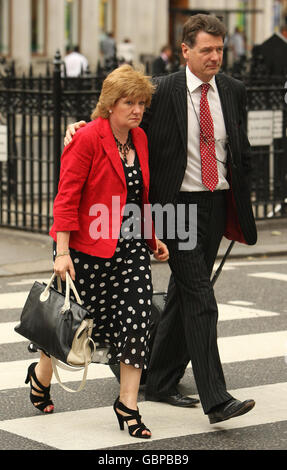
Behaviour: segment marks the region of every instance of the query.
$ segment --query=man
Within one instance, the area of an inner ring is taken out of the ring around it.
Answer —
[[[124,64],[124,63],[132,65],[134,61],[135,57],[135,46],[131,41],[129,38],[125,38],[122,42],[118,44],[117,49],[117,57],[120,64]]]
[[[239,27],[236,27],[234,33],[231,38],[230,41],[230,45],[233,52],[233,57],[234,61],[233,66],[233,71],[236,72],[240,72],[241,68],[246,60],[246,49],[244,36]]]
[[[88,61],[84,55],[79,52],[79,47],[75,45],[73,51],[68,53],[64,58],[65,74],[68,77],[77,77],[81,75],[81,73],[86,72],[86,71],[88,67]]]
[[[152,65],[152,75],[155,76],[159,76],[164,75],[168,73],[168,68],[172,55],[172,51],[171,46],[167,45],[163,47],[162,47],[160,56],[157,57],[154,61]]]
[[[248,244],[256,243],[257,236],[248,187],[247,178],[250,169],[249,156],[249,144],[246,132],[246,96],[243,83],[218,73],[222,62],[225,28],[219,20],[212,16],[200,14],[190,17],[183,29],[182,53],[187,65],[185,70],[158,79],[158,85],[150,108],[145,114],[143,126],[148,136],[150,157],[150,202],[163,204],[173,204],[176,212],[179,204],[184,205],[187,218],[190,204],[197,204],[197,243],[195,249],[185,250],[179,249],[179,240],[167,236],[166,242],[169,250],[172,275],[169,286],[167,304],[160,321],[153,347],[146,383],[146,400],[162,401],[178,406],[193,406],[193,399],[179,394],[176,387],[190,358],[196,383],[204,413],[208,415],[210,423],[220,422],[243,414],[251,410],[255,404],[254,400],[238,401],[227,392],[217,345],[217,325],[218,311],[210,278],[222,236]],[[195,220],[188,220],[187,225],[194,224]]]
[[[182,374],[188,358],[192,361],[193,371],[202,406],[212,424],[248,412],[254,405],[253,399],[242,402],[234,399],[227,391],[217,346],[217,322],[218,312],[210,277],[221,239],[224,233],[228,238],[254,245],[257,237],[246,178],[249,171],[249,145],[246,133],[246,96],[243,84],[218,72],[222,63],[225,29],[220,21],[210,15],[194,15],[188,20],[183,29],[182,52],[187,64],[187,69],[160,79],[150,108],[144,119],[143,126],[147,133],[149,143],[151,184],[150,201],[154,203],[197,204],[197,244],[194,250],[182,251],[178,250],[178,240],[167,240],[170,256],[170,265],[173,276],[169,288],[167,305],[159,325],[153,348],[146,385],[146,398],[170,403],[185,406],[185,397],[177,397],[176,385]],[[178,298],[179,312],[173,307],[175,294]]]
[[[116,43],[112,32],[110,32],[105,34],[100,42],[100,50],[103,57],[104,63],[104,65],[108,62],[112,60],[116,57]]]

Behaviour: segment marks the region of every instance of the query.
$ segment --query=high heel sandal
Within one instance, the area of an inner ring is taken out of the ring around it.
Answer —
[[[119,423],[120,429],[124,431],[124,422],[127,422],[131,420],[136,420],[137,424],[132,425],[128,425],[128,429],[129,433],[132,437],[147,439],[151,438],[151,435],[143,434],[143,430],[144,431],[152,432],[141,422],[141,416],[138,409],[134,410],[127,408],[124,404],[120,402],[119,397],[118,397],[115,402],[113,406],[116,415]],[[117,411],[117,409],[123,412],[128,414],[128,416],[124,416]]]
[[[38,409],[43,412],[48,414],[54,412],[54,405],[50,398],[50,384],[48,387],[44,387],[39,381],[35,373],[35,368],[37,364],[36,362],[30,365],[27,372],[27,376],[25,382],[27,385],[30,381],[31,392],[30,390],[30,399],[32,404]],[[49,412],[44,410],[49,406],[53,406],[53,408]],[[40,389],[35,388],[32,383],[32,378],[36,384]],[[38,393],[41,393],[41,395],[36,395],[32,393],[32,389],[33,390]]]

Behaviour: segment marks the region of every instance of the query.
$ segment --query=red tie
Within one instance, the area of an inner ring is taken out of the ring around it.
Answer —
[[[202,84],[201,87],[200,116],[200,147],[202,174],[202,182],[210,191],[214,191],[218,183],[218,176],[216,154],[214,138],[214,126],[207,98],[207,94],[211,84]]]

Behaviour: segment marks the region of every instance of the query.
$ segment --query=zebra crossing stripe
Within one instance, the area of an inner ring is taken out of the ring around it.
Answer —
[[[277,383],[241,389],[231,390],[231,394],[238,399],[242,400],[253,398],[256,404],[253,410],[242,416],[214,425],[210,425],[200,406],[189,409],[174,407],[163,403],[145,402],[139,403],[139,408],[146,424],[152,431],[152,441],[190,435],[195,435],[249,427],[279,422],[287,420],[287,401],[281,398],[287,395],[287,383]],[[111,406],[104,407],[57,413],[50,415],[39,415],[31,417],[4,421],[0,422],[0,429],[48,445],[57,449],[66,450],[74,449],[81,450],[88,450],[110,448],[116,446],[135,444],[134,438],[130,437],[125,428],[125,432],[119,430],[116,417]]]
[[[286,354],[287,336],[287,331],[271,332],[218,338],[219,351],[222,363],[229,363],[252,360],[257,360],[275,357],[282,357],[283,361]],[[20,360],[22,361],[0,362],[0,390],[10,389],[23,387],[23,378],[31,360]],[[102,364],[93,364],[89,367],[88,376],[88,380],[92,380],[102,378],[114,377],[109,367]],[[61,377],[63,382],[72,381],[77,381],[81,379],[82,372],[71,372],[62,370]],[[55,378],[52,383],[56,383]]]
[[[218,304],[219,312],[219,321],[228,321],[233,320],[254,318],[263,317],[269,317],[278,316],[279,314],[274,312],[251,308],[252,307],[245,307],[237,305],[232,305]],[[18,321],[16,322],[4,322],[0,323],[0,344],[6,344],[17,343],[25,341],[23,337],[14,331],[14,327],[20,322]]]
[[[3,308],[3,310],[4,314],[7,309],[22,309],[25,303],[29,293],[29,291],[20,291],[22,292],[18,292],[4,293],[0,294],[0,315]]]
[[[283,281],[287,282],[287,274],[272,272],[265,272],[261,273],[254,273],[247,275],[250,277],[256,277],[268,279]]]

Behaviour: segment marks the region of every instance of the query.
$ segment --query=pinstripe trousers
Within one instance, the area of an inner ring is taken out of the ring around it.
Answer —
[[[177,384],[184,373],[186,366],[191,359],[195,381],[203,409],[206,414],[215,406],[225,402],[232,397],[227,391],[217,344],[217,329],[218,309],[212,285],[210,279],[219,246],[224,232],[226,220],[226,191],[209,192],[180,193],[177,203],[185,204],[185,223],[187,227],[195,221],[188,221],[189,204],[197,204],[197,240],[195,248],[190,250],[179,249],[179,239],[166,239],[170,255],[169,262],[172,274],[169,285],[166,306],[160,320],[151,355],[146,384],[146,395],[171,395],[175,393]]]

